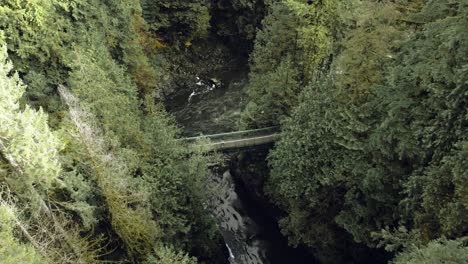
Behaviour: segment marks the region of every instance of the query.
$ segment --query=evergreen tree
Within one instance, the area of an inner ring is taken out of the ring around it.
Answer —
[[[165,62],[155,58],[164,41],[178,52],[182,43],[188,48],[193,40],[208,37],[211,19],[215,36],[248,45],[255,38],[247,93],[250,100],[242,114],[241,127],[259,127],[282,125],[281,139],[269,156],[271,171],[266,183],[265,192],[284,212],[279,226],[292,245],[307,245],[323,262],[366,261],[371,248],[383,248],[396,254],[393,263],[466,262],[468,155],[468,67],[468,5],[465,0],[323,1],[288,0],[179,1],[47,0],[2,0],[0,4],[0,199],[0,263],[94,263],[105,260],[157,263],[196,263],[195,255],[201,261],[211,258],[221,243],[214,219],[205,211],[210,198],[208,164],[218,159],[200,147],[190,147],[177,140],[179,130],[172,119],[156,101],[163,69],[156,71],[152,64],[167,67]],[[120,252],[109,257],[104,254],[117,244]],[[69,108],[59,100],[59,92]]]
[[[31,218],[31,223],[42,228],[46,219],[55,224],[45,229],[51,237],[57,235],[50,244],[54,250],[52,259],[61,262],[55,256],[73,254],[83,262],[95,263],[98,246],[110,250],[109,245],[101,245],[100,233],[105,225],[106,239],[121,243],[123,250],[122,259],[130,256],[136,261],[143,260],[163,243],[175,246],[174,252],[185,250],[208,256],[217,245],[218,234],[213,219],[206,214],[203,208],[207,198],[205,190],[208,158],[202,152],[192,156],[192,151],[175,141],[176,129],[167,122],[164,112],[151,117],[152,122],[143,122],[147,110],[142,107],[144,98],[149,98],[144,107],[154,104],[156,89],[156,74],[148,59],[161,45],[142,17],[139,1],[128,2],[87,0],[57,1],[43,0],[36,2],[5,0],[0,5],[0,27],[6,31],[0,39],[7,43],[19,74],[10,73],[11,64],[1,68],[5,76],[1,89],[8,89],[0,94],[0,133],[2,157],[0,179],[6,181],[27,206],[31,206],[28,197],[37,200],[45,212],[41,219]],[[179,14],[173,25],[165,24],[171,31],[180,21],[186,29],[183,41],[206,34],[209,18],[207,3],[200,1],[192,3],[166,3],[174,7],[165,17],[173,17],[172,13]],[[84,141],[80,129],[58,99],[56,87],[65,83],[77,94],[84,112],[94,117],[88,126],[84,126],[85,132],[98,131],[96,140]],[[50,123],[58,132],[50,132],[46,115],[40,107],[50,112]],[[60,213],[54,214],[43,200],[50,200]],[[168,132],[153,142],[155,129]],[[90,232],[89,236],[80,240],[83,231]],[[19,76],[23,77],[29,88],[21,84]],[[89,239],[98,241],[93,245],[85,244]],[[165,187],[175,188],[166,192]],[[62,219],[73,219],[72,223]],[[31,197],[30,192],[38,193]],[[25,89],[24,97],[19,101]],[[33,110],[28,104],[39,110]]]
[[[357,1],[350,1],[348,10],[344,10],[345,14],[349,13],[349,18],[344,19],[349,26],[344,38],[338,44],[341,51],[334,61],[332,70],[336,77],[336,85],[341,89],[346,90],[345,98],[342,100],[349,100],[357,104],[362,104],[368,99],[370,87],[377,84],[381,84],[385,78],[384,65],[394,59],[396,53],[402,44],[408,37],[407,27],[399,21],[405,17],[404,12],[399,10],[395,4],[391,2]]]
[[[62,144],[58,138],[49,128],[47,122],[47,115],[42,110],[36,111],[27,106],[22,110],[20,107],[19,101],[25,90],[25,88],[17,73],[12,73],[12,63],[7,60],[7,54],[6,47],[2,46],[0,50],[0,135],[0,150],[2,157],[14,170],[6,180],[19,188],[15,190],[19,193],[24,192],[26,195],[31,188],[36,188],[42,191],[50,188],[61,172],[61,168],[58,159],[58,151],[62,148]]]
[[[190,251],[201,252],[203,257],[209,257],[218,239],[214,219],[206,214],[205,207],[210,198],[209,179],[210,172],[207,163],[218,160],[217,156],[207,155],[203,148],[192,149],[185,146],[175,139],[178,131],[170,117],[159,108],[148,106],[148,116],[144,123],[145,140],[150,148],[147,155],[147,163],[142,167],[145,181],[150,190],[151,208],[158,214],[157,221],[164,231],[162,241],[167,244],[171,243],[177,247]]]
[[[467,242],[462,239],[455,240],[439,239],[441,240],[432,241],[426,246],[422,247],[418,247],[414,246],[403,253],[399,254],[391,263],[400,264],[412,264],[435,263],[464,263],[468,262],[468,251],[465,244],[463,244]]]
[[[295,104],[301,87],[305,87],[317,72],[316,70],[330,55],[334,36],[333,29],[335,25],[336,12],[338,3],[333,0],[308,2],[292,0],[288,1],[276,1],[269,4],[269,13],[262,23],[263,28],[257,34],[254,50],[251,57],[251,70],[247,90],[249,102],[242,114],[241,127],[260,127],[272,125],[278,125],[282,118],[288,116],[291,110],[290,106]],[[264,76],[276,76],[281,73],[281,80],[266,78]]]
[[[14,237],[13,232],[15,224],[15,212],[13,208],[9,205],[1,201],[0,208],[0,258],[2,261],[2,263],[9,264],[26,263],[36,264],[48,263],[32,246],[22,243]]]
[[[425,25],[399,46],[399,50],[388,49],[393,59],[389,58],[369,68],[370,72],[364,72],[378,78],[367,78],[368,82],[351,83],[347,76],[334,76],[335,72],[326,80],[307,87],[300,98],[298,107],[294,111],[292,117],[285,122],[280,142],[270,156],[271,173],[266,190],[274,202],[288,213],[280,222],[283,231],[294,244],[303,243],[325,255],[344,243],[339,239],[345,230],[356,243],[363,243],[369,247],[387,247],[388,241],[375,241],[376,235],[386,228],[393,230],[403,227],[410,231],[406,237],[399,238],[397,232],[392,235],[403,246],[417,239],[423,245],[442,236],[457,238],[462,236],[467,224],[463,215],[467,215],[466,196],[467,169],[466,164],[467,109],[466,63],[468,42],[466,31],[466,6],[461,2],[456,3],[429,1],[420,12],[400,19],[412,21],[424,21]],[[435,9],[450,10],[432,21]],[[337,65],[348,59],[350,51],[345,49]],[[365,53],[357,56],[362,56],[358,61],[379,59]],[[351,69],[360,71],[370,65],[361,66]],[[374,30],[368,30],[365,34],[375,35]],[[390,39],[394,33],[402,34],[395,31],[389,31]],[[361,75],[350,71],[350,76]],[[358,37],[369,41],[373,38]],[[342,70],[350,66],[344,63]]]
[[[440,236],[457,237],[467,228],[467,222],[460,216],[466,214],[467,208],[463,201],[466,197],[465,186],[461,183],[466,181],[468,175],[466,171],[466,144],[468,132],[467,127],[467,96],[466,73],[468,35],[464,29],[467,25],[466,10],[461,2],[455,6],[446,0],[445,7],[451,7],[452,12],[445,13],[447,17],[426,24],[423,31],[417,34],[404,46],[388,74],[389,78],[387,87],[376,87],[376,100],[370,106],[381,111],[383,119],[371,138],[375,148],[379,149],[386,160],[399,160],[406,171],[402,176],[405,198],[401,203],[405,222],[422,231],[422,238],[427,242]],[[433,10],[433,5],[440,6],[440,1],[430,1],[418,16],[425,16],[428,10]]]
[[[171,264],[175,263],[182,264],[196,264],[197,262],[195,258],[192,258],[188,256],[188,255],[181,252],[177,252],[173,249],[169,247],[163,247],[158,250],[158,251],[155,258],[155,256],[151,256],[146,260],[145,264]]]
[[[371,178],[365,179],[356,172],[360,169],[371,169],[358,154],[365,147],[355,137],[366,131],[366,126],[357,119],[353,112],[340,102],[340,96],[330,80],[306,87],[301,96],[299,105],[294,111],[292,117],[285,122],[280,141],[268,157],[272,172],[267,180],[266,192],[276,204],[286,212],[286,216],[280,220],[280,226],[282,231],[293,245],[304,244],[311,248],[320,259],[327,263],[341,263],[346,257],[355,257],[357,260],[365,255],[346,233],[338,221],[339,215],[349,211],[360,222],[359,227],[343,226],[352,234],[357,242],[364,242],[366,237],[362,236],[377,226],[384,226],[392,223],[391,213],[396,201],[388,194],[393,192],[390,178],[378,183]]]
[[[6,47],[2,46],[0,54],[0,87],[1,91],[0,102],[0,164],[2,168],[0,172],[0,179],[26,207],[23,211],[28,215],[27,223],[36,228],[20,223],[13,207],[3,201],[5,194],[0,192],[4,217],[6,234],[10,233],[10,223],[13,219],[15,224],[19,226],[22,233],[37,250],[41,250],[41,254],[49,261],[54,262],[74,261],[81,262],[87,259],[94,262],[97,258],[95,252],[86,252],[92,248],[86,238],[82,238],[72,230],[79,229],[78,225],[72,224],[68,226],[71,230],[65,231],[66,221],[62,219],[63,213],[55,213],[45,201],[51,199],[58,186],[64,185],[61,176],[62,169],[59,160],[59,151],[64,147],[57,134],[51,131],[47,123],[47,115],[40,110],[36,111],[26,105],[23,110],[18,102],[24,92],[25,88],[17,73],[11,72],[13,66],[7,59]],[[62,203],[71,206],[73,201]]]

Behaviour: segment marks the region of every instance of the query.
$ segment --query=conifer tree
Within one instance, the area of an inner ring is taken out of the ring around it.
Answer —
[[[2,46],[0,51],[0,151],[5,161],[9,163],[13,170],[6,180],[10,183],[18,187],[18,193],[25,192],[30,188],[34,188],[41,191],[49,189],[60,174],[61,168],[58,159],[58,151],[62,148],[62,144],[58,138],[49,128],[47,122],[47,115],[42,110],[36,111],[27,106],[21,110],[19,100],[24,92],[25,88],[17,73],[12,72],[12,63],[7,60],[7,55],[6,46]]]
[[[285,1],[273,1],[269,6],[269,13],[262,22],[263,28],[257,33],[254,50],[251,57],[251,68],[247,90],[249,102],[243,112],[241,120],[241,126],[248,127],[260,127],[279,124],[282,119],[290,114],[291,106],[295,104],[301,89],[307,85],[319,71],[315,70],[330,56],[334,35],[334,28],[336,24],[336,12],[339,2],[332,0],[307,2],[291,0]],[[265,76],[277,76],[273,79]],[[277,80],[280,73],[281,80]]]
[[[171,264],[175,263],[182,264],[196,264],[197,262],[195,258],[191,257],[187,254],[185,254],[182,252],[178,252],[176,251],[172,248],[165,246],[160,248],[156,252],[155,256],[150,256],[145,262],[145,264]]]
[[[445,18],[438,17],[434,22],[430,21],[424,26],[424,30],[414,35],[412,39],[405,44],[388,73],[388,84],[384,87],[375,87],[376,99],[370,106],[382,113],[381,125],[377,128],[372,137],[373,146],[388,160],[398,160],[406,171],[400,178],[405,180],[403,187],[405,198],[401,202],[401,208],[406,222],[422,232],[422,238],[426,243],[443,235],[450,237],[457,237],[467,228],[468,224],[461,216],[468,212],[464,203],[467,193],[462,189],[466,189],[467,170],[466,157],[466,143],[468,139],[467,118],[467,74],[468,35],[464,29],[468,26],[466,18],[466,7],[461,1],[457,6],[447,1],[430,1],[416,17],[433,16],[434,5],[441,9],[441,4],[452,11],[445,13]]]
[[[464,263],[468,262],[468,251],[466,247],[466,239],[448,240],[445,238],[432,241],[426,246],[412,246],[402,253],[397,256],[391,263],[398,264],[414,264],[437,263]]]
[[[29,245],[21,242],[13,236],[13,231],[16,224],[15,222],[16,214],[13,207],[2,201],[0,203],[0,258],[2,263],[6,264],[29,263],[33,264],[37,264],[48,263],[37,251],[38,250]]]
[[[66,222],[60,217],[64,214],[54,212],[46,202],[57,187],[64,184],[60,176],[62,170],[59,161],[59,151],[64,147],[57,134],[51,131],[47,123],[47,115],[41,110],[37,111],[32,109],[27,105],[21,108],[19,100],[24,91],[25,87],[16,72],[12,72],[12,63],[7,60],[7,47],[2,46],[0,54],[0,91],[0,163],[5,170],[0,170],[0,179],[26,207],[23,211],[29,215],[27,222],[36,227],[30,230],[20,222],[13,207],[3,201],[5,194],[0,192],[5,224],[7,234],[12,220],[19,226],[22,233],[43,256],[49,261],[74,261],[78,263],[83,263],[84,259],[96,260],[96,254],[87,252],[89,244],[87,240],[82,238],[76,233],[70,230],[65,230]],[[67,228],[74,228],[78,225],[72,224]],[[39,236],[39,242],[34,238]],[[35,237],[29,233],[34,233]]]
[[[466,31],[466,4],[447,1],[429,1],[420,12],[400,18],[424,24],[418,31],[408,37],[380,67],[370,67],[368,82],[353,83],[346,77],[334,75],[305,89],[291,118],[284,123],[282,138],[268,159],[272,169],[266,189],[272,200],[286,211],[288,215],[279,222],[284,232],[293,244],[302,243],[325,255],[339,246],[348,244],[342,241],[349,234],[354,242],[363,243],[369,247],[383,247],[390,250],[391,239],[404,246],[417,241],[423,246],[431,241],[443,237],[458,238],[463,236],[468,224],[463,216],[467,214],[466,199],[467,165],[466,160],[467,124],[467,98],[466,73],[468,38]],[[350,56],[359,60],[379,59],[365,53]],[[362,88],[367,95],[354,97],[348,92]],[[396,231],[381,231],[386,230],[409,230],[403,237]],[[435,10],[446,10],[436,16]],[[343,57],[351,52],[345,49]],[[363,34],[376,34],[370,30]]]

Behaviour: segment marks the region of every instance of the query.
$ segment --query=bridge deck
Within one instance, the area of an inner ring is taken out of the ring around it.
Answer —
[[[208,143],[208,147],[213,150],[226,150],[231,149],[248,147],[261,145],[271,143],[275,141],[278,138],[279,134],[270,134],[272,135],[268,135],[248,138],[231,140],[228,140],[224,141],[224,140]]]
[[[182,138],[181,140],[188,142],[196,142],[202,139],[208,139],[211,141],[206,144],[210,150],[226,150],[231,149],[248,147],[261,145],[271,143],[277,140],[279,134],[277,133],[278,127],[269,127],[267,128],[239,131],[209,135],[206,135],[194,137]]]

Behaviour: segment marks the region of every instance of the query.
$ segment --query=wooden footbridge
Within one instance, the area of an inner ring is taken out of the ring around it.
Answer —
[[[193,137],[184,138],[180,139],[189,143],[195,144],[199,144],[199,142],[207,142],[206,145],[209,150],[216,151],[229,150],[262,145],[274,142],[278,139],[279,133],[278,134],[279,127],[267,127],[267,128],[239,131],[224,133],[208,135],[204,135]]]

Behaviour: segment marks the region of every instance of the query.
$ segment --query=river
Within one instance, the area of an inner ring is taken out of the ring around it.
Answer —
[[[286,239],[281,234],[277,225],[276,218],[265,205],[252,198],[244,183],[235,177],[232,172],[236,170],[238,165],[231,161],[229,166],[213,169],[212,179],[217,191],[212,208],[229,253],[229,263],[234,264],[251,264],[316,263],[313,257],[304,250],[289,247]],[[234,131],[238,128],[236,123],[239,119],[241,110],[246,100],[246,96],[243,90],[247,79],[246,61],[234,61],[229,66],[205,76],[191,76],[188,81],[184,81],[185,87],[178,88],[176,93],[167,100],[168,111],[172,113],[181,127],[184,136],[191,136]],[[247,150],[250,151],[268,151],[264,148]],[[230,153],[231,158],[237,154]]]

